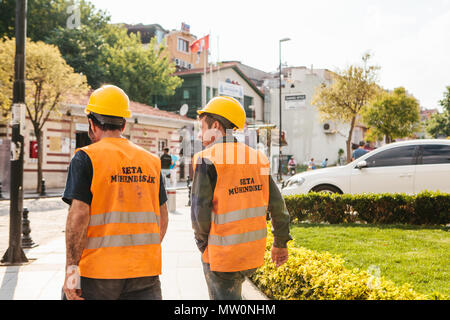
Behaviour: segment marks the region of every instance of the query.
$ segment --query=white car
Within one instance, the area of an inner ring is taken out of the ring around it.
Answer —
[[[356,194],[363,193],[404,193],[411,194],[418,193],[424,190],[445,192],[450,194],[450,140],[435,139],[431,140],[412,140],[392,143],[369,152],[350,163],[344,166],[312,170],[297,174],[289,178],[282,189],[282,195],[293,195],[311,192],[348,193]]]

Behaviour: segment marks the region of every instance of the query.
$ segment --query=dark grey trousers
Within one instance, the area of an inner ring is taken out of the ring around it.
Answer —
[[[162,300],[161,287],[159,276],[153,276],[151,277],[145,277],[125,279],[97,279],[81,277],[80,283],[82,293],[80,296],[87,300]],[[66,296],[62,290],[62,300],[66,300]]]
[[[257,269],[251,269],[242,271],[234,272],[219,272],[210,270],[210,265],[202,261],[203,265],[203,269],[206,281],[208,288],[209,295],[211,300],[242,300],[242,285],[244,281],[246,276],[252,275]]]

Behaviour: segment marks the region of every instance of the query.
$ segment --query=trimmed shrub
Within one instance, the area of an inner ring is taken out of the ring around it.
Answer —
[[[285,197],[286,206],[291,216],[291,220],[302,221],[306,220],[316,223],[325,222],[333,224],[340,223],[346,223],[363,222],[373,224],[403,224],[426,225],[440,225],[450,223],[450,193],[430,192],[426,191],[416,195],[396,194],[339,194],[311,193]]]
[[[382,278],[377,278],[367,272],[356,269],[350,270],[344,267],[344,260],[339,257],[332,256],[329,252],[320,253],[304,248],[296,248],[289,244],[289,261],[277,269],[272,261],[270,252],[273,239],[269,231],[265,256],[265,265],[259,268],[251,277],[252,281],[270,298],[280,300],[421,300],[433,298],[439,298],[439,296],[431,297],[415,292],[408,283],[398,287],[393,282]]]

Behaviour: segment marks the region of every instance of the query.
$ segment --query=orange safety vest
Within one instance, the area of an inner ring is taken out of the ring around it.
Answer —
[[[90,208],[90,220],[87,233],[87,241],[79,265],[81,276],[90,278],[107,279],[122,279],[161,275],[160,214],[159,204],[160,168],[160,159],[124,138],[103,138],[98,142],[85,147],[81,148],[89,157],[92,163],[93,171],[91,190],[93,196]]]
[[[217,173],[217,181],[213,196],[211,224],[207,247],[202,256],[203,261],[210,264],[210,270],[224,272],[234,272],[256,268],[264,264],[264,256],[267,231],[266,218],[269,196],[269,162],[263,154],[241,143],[228,142],[224,143],[217,143],[194,156],[194,171],[199,158],[208,159],[215,165]]]

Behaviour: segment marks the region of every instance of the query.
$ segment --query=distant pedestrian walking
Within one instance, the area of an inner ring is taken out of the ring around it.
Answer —
[[[354,149],[352,156],[352,160],[355,160],[368,152],[368,151],[364,149],[365,144],[364,141],[360,141],[359,146],[355,151]]]
[[[328,159],[329,158],[325,158],[322,162],[321,164],[322,168],[326,168],[327,167]]]
[[[316,168],[316,166],[314,162],[314,158],[311,158],[311,159],[308,164],[308,170],[315,170]]]
[[[170,177],[169,182],[170,180],[170,185],[172,188],[176,187],[177,181],[177,170],[176,166],[177,160],[178,162],[180,158],[179,157],[175,155],[171,155],[172,160],[172,164],[169,169],[170,171]]]
[[[172,157],[169,153],[169,148],[164,148],[163,153],[160,158],[161,162],[161,170],[163,177],[164,185],[167,189],[168,185],[167,182],[170,175],[170,170],[173,163],[173,161]]]

